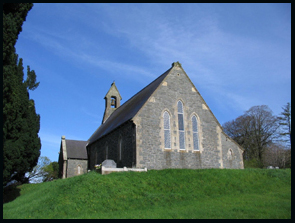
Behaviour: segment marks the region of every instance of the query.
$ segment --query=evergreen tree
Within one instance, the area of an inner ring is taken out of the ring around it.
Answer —
[[[283,112],[280,113],[280,117],[278,117],[280,121],[280,123],[279,123],[282,128],[282,132],[280,133],[282,136],[286,136],[290,139],[286,140],[282,140],[286,142],[289,141],[290,141],[290,147],[291,145],[291,105],[290,103],[286,103],[288,104],[283,107],[282,106]]]
[[[21,59],[18,60],[18,56],[15,52],[15,44],[19,34],[22,30],[21,26],[25,20],[28,12],[33,7],[33,3],[3,3],[3,187],[12,180],[16,180],[23,183],[28,181],[25,177],[25,173],[31,171],[36,164],[40,155],[41,142],[38,134],[40,127],[40,116],[36,114],[34,102],[29,96],[28,90],[34,90],[40,84],[36,82],[36,76],[34,71],[30,71],[29,66],[27,69],[27,78],[24,82],[23,64]]]

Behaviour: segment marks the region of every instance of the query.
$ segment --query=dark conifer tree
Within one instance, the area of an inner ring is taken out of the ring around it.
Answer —
[[[22,25],[26,18],[28,11],[33,7],[33,3],[3,3],[3,186],[12,180],[16,180],[23,183],[27,181],[25,177],[25,173],[31,171],[36,164],[40,155],[41,142],[38,134],[40,127],[40,116],[36,114],[34,102],[29,96],[28,90],[33,90],[40,84],[36,82],[36,76],[34,71],[30,71],[29,66],[27,69],[27,78],[24,82],[23,64],[21,59],[18,60],[18,56],[15,52],[15,44],[19,34],[22,30]]]
[[[291,148],[291,104],[288,102],[283,108],[282,106],[283,112],[280,113],[279,119],[280,123],[279,123],[282,129],[282,132],[279,134],[284,137],[283,138],[287,136],[288,139],[287,140],[285,139],[281,140],[284,142],[290,142],[289,145]]]

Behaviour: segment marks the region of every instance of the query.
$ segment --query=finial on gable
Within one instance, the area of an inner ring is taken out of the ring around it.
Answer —
[[[172,65],[172,67],[181,67],[181,62],[180,64],[177,60],[177,62],[173,62]]]

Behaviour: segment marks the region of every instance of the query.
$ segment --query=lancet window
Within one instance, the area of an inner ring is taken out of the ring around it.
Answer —
[[[185,137],[184,122],[184,118],[183,105],[181,101],[178,101],[177,105],[178,111],[178,122],[179,138],[179,149],[184,150],[185,148]]]
[[[164,140],[165,148],[167,149],[171,149],[171,138],[170,121],[170,116],[168,112],[166,110],[163,115],[164,123]]]
[[[199,150],[199,142],[198,127],[197,117],[195,116],[196,115],[192,116],[192,124],[193,140],[193,146],[194,150]]]

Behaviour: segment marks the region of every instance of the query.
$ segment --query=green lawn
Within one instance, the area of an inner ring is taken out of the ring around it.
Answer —
[[[230,170],[226,169],[202,169],[198,170],[180,169],[167,169],[165,170],[150,170],[146,172],[126,172],[103,175],[93,172],[72,178],[37,184],[26,184],[18,187],[20,195],[14,200],[3,205],[3,218],[127,218],[196,218],[275,218],[291,218],[291,170],[261,169]]]

